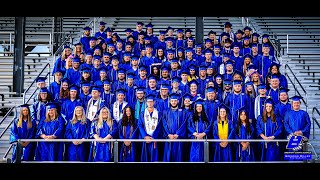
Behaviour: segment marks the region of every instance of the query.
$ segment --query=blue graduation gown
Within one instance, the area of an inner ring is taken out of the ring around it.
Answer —
[[[84,52],[85,51],[88,51],[86,50],[90,48],[90,43],[89,42],[91,38],[91,36],[84,36],[80,38],[80,43],[82,44]]]
[[[129,106],[133,107],[134,106],[134,102],[136,98],[135,91],[135,87],[133,86],[129,87],[126,83],[125,87],[126,93],[125,97],[125,101],[127,101]]]
[[[107,162],[111,162],[113,158],[113,147],[112,142],[108,142],[102,143],[97,141],[95,146],[94,143],[91,143],[89,161],[93,161],[95,162],[100,161]],[[106,121],[103,121],[103,125],[102,128],[97,131],[97,121],[93,121],[91,124],[90,133],[89,137],[93,139],[95,134],[99,134],[99,137],[104,138],[109,134],[114,138],[117,137],[118,131],[118,125],[116,121],[117,120],[112,120],[113,122],[112,129],[109,127]]]
[[[65,119],[66,121],[65,125],[66,123],[72,119],[74,112],[76,106],[83,106],[83,105],[80,99],[76,99],[72,101],[73,100],[68,99],[66,100],[62,103],[61,109],[61,113]]]
[[[279,78],[280,83],[279,86],[280,87],[288,88],[288,82],[286,78],[282,73]]]
[[[238,115],[237,110],[241,108],[242,107],[246,107],[248,111],[250,106],[249,103],[250,103],[249,96],[246,94],[242,93],[238,94],[230,93],[225,100],[225,104],[230,108],[231,118],[232,123],[233,121],[233,126],[236,126],[238,122]]]
[[[68,121],[68,123],[66,127],[65,138],[68,139],[80,139],[85,138],[83,139],[88,139],[89,135],[90,126],[91,122],[87,119],[85,124],[81,124],[81,121],[79,120],[74,124],[71,123],[71,121]],[[80,145],[75,145],[71,142],[69,142],[67,147],[67,151],[66,152],[68,153],[67,158],[67,160],[72,161],[86,161],[88,160],[87,153],[86,144],[84,143],[78,144]]]
[[[104,100],[104,103],[107,108],[108,106],[108,109],[112,109],[112,105],[116,100],[116,98],[114,94],[110,92],[108,93],[107,94],[104,90],[101,94],[101,99]]]
[[[141,112],[140,117],[138,121],[138,126],[140,134],[140,139],[142,139],[148,135],[154,139],[158,139],[163,137],[162,134],[162,124],[161,119],[162,121],[162,115],[161,111],[158,110],[158,122],[152,135],[151,134],[147,134],[146,128],[145,127],[144,112],[145,111]],[[142,162],[154,162],[159,160],[159,147],[158,142],[149,142],[151,143],[142,142],[141,161]],[[147,109],[144,110],[147,111]]]
[[[142,80],[139,75],[135,80],[134,78],[134,86],[139,87],[146,87],[147,89],[147,78],[146,78]]]
[[[246,150],[243,151],[242,148],[242,146],[240,142],[238,142],[238,147],[236,151],[236,161],[255,161],[254,151],[253,149],[254,145],[252,142],[248,142],[250,143]],[[254,128],[252,124],[249,124],[250,126],[251,131],[248,133],[247,134],[246,127],[247,126],[241,125],[239,132],[238,134],[235,129],[234,133],[235,131],[235,139],[253,139],[254,135]]]
[[[32,120],[36,121],[36,124],[38,125],[38,129],[41,126],[44,121],[46,117],[46,108],[45,104],[48,102],[42,102],[38,101],[34,103],[30,109],[30,113]]]
[[[276,122],[272,122],[271,118],[269,117],[268,116],[267,121],[265,124],[262,120],[262,115],[260,115],[257,120],[257,127],[256,127],[258,138],[259,136],[261,140],[262,139],[260,135],[261,134],[263,134],[268,137],[269,136],[275,136],[275,139],[279,139],[283,130],[283,124],[280,118],[278,117],[276,118]],[[266,143],[261,141],[260,145],[262,150],[261,161],[279,161],[281,156],[279,144],[278,142],[270,142]]]
[[[54,76],[55,72],[58,72],[56,71],[60,70],[60,72],[61,70],[63,77],[66,71],[65,67],[66,61],[61,59],[61,55],[60,57],[57,57],[59,58],[55,61],[53,70],[52,71],[52,76]]]
[[[214,160],[215,162],[228,161],[232,161],[232,149],[231,151],[232,146],[232,142],[228,142],[227,146],[224,148],[222,148],[219,143],[220,142],[216,142],[215,150],[214,155]],[[214,139],[220,139],[218,135],[219,134],[218,127],[218,122],[216,119],[213,123],[213,133]],[[233,139],[234,137],[234,127],[232,123],[228,123],[228,139]]]
[[[112,92],[116,92],[117,89],[126,89],[126,84],[125,80],[122,82],[121,82],[117,80],[113,81],[111,88]]]
[[[13,143],[19,140],[20,139],[33,139],[35,138],[37,126],[35,121],[33,119],[32,123],[32,126],[29,130],[27,126],[27,121],[22,120],[22,127],[17,127],[19,118],[16,118],[12,121],[14,122],[12,127],[11,128],[9,143]],[[31,142],[25,147],[23,147],[22,153],[23,151],[22,160],[23,161],[30,161],[34,160],[35,154],[36,143],[35,142]],[[13,146],[12,157],[12,161],[15,162],[16,160],[17,146],[15,145]]]
[[[291,106],[293,106],[288,102],[285,104],[281,102],[279,102],[279,103],[275,105],[275,112],[274,110],[275,115],[280,117],[283,122],[284,122],[284,119],[287,112],[291,110]]]
[[[191,118],[188,123],[188,137],[191,139],[195,139],[195,137],[193,135],[194,132],[200,133],[205,132],[206,134],[207,135],[202,138],[206,139],[212,131],[211,130],[211,125],[209,122],[205,122],[200,118],[199,117],[199,121],[196,122]],[[190,161],[193,162],[200,162],[204,161],[204,143],[202,142],[191,142],[190,157]]]
[[[206,84],[209,80],[208,78],[203,79],[199,78],[200,79],[197,79],[198,84],[199,82],[198,89],[198,93],[199,93],[203,96],[205,96]]]
[[[82,103],[84,110],[86,111],[89,99],[93,98],[92,97],[90,93],[87,95],[83,94],[85,93],[80,93],[79,96],[80,100]]]
[[[262,78],[264,82],[266,78],[266,76],[270,68],[270,66],[272,62],[276,62],[276,61],[274,57],[270,55],[271,56],[261,56],[261,57],[258,62],[259,63],[258,66],[258,71],[261,76],[262,74]],[[264,83],[266,83],[265,81]]]
[[[65,73],[64,77],[69,79],[72,85],[73,84],[78,84],[76,85],[80,84],[80,79],[81,75],[80,70],[74,70],[73,68],[69,68],[68,70],[67,68],[66,75]]]
[[[169,99],[169,98],[164,99],[160,98],[159,98],[155,100],[157,101],[156,102],[155,107],[156,107],[158,111],[164,112],[166,110],[170,108]]]
[[[59,96],[61,83],[59,84],[55,81],[50,84],[48,89],[52,96],[52,98],[54,98],[58,96]],[[57,99],[53,99],[54,101]]]
[[[62,142],[38,142],[38,145],[36,149],[36,160],[41,161],[63,161],[64,143]],[[43,122],[42,126],[39,128],[36,134],[36,138],[40,138],[41,133],[42,134],[49,135],[55,135],[58,139],[62,139],[64,136],[65,127],[64,123],[65,123],[64,119],[60,116],[58,116],[58,118],[52,121],[47,122]]]
[[[151,94],[155,96],[156,97],[160,96],[159,95],[159,89],[157,89],[157,88],[153,90],[154,89],[150,89],[149,86],[146,90],[146,96]]]
[[[182,95],[183,95],[188,92],[189,92],[190,87],[189,87],[188,83],[184,84],[183,82],[182,84],[182,80],[179,85],[179,89],[181,90]]]
[[[100,80],[100,72],[99,67],[97,68],[93,67],[91,70],[91,80],[92,82],[96,82],[96,81]]]
[[[285,131],[286,129],[287,135],[288,135],[295,132],[296,131],[301,130],[304,136],[308,138],[309,138],[310,134],[311,123],[309,115],[306,111],[302,110],[297,111],[291,110],[289,110],[285,116],[284,121]]]
[[[205,100],[205,110],[208,118],[210,122],[212,122],[217,119],[218,111],[218,107],[220,104],[219,100]]]
[[[130,142],[132,143],[128,146],[127,146],[122,142],[121,141],[119,145],[120,149],[119,158],[120,162],[134,162],[138,160],[136,154],[137,153],[136,150],[136,142]],[[137,139],[139,134],[137,123],[138,120],[135,119],[133,125],[128,124],[127,126],[122,126],[122,120],[124,119],[121,119],[118,124],[119,134],[119,139]]]
[[[274,90],[275,89],[269,88],[271,89],[267,90],[267,96],[270,96],[272,99],[273,100],[274,104],[278,104],[280,101],[279,99],[280,89],[278,88]]]
[[[171,109],[165,110],[162,117],[163,129],[163,138],[168,139],[168,135],[171,134],[173,135],[176,134],[178,135],[178,139],[183,139],[187,137],[187,122],[189,122],[191,117],[189,113],[188,112],[181,109],[174,110],[170,108]],[[164,145],[164,152],[163,161],[168,162],[182,162],[183,152],[183,142],[165,142]]]

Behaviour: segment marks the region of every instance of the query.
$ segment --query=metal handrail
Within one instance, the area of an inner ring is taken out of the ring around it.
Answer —
[[[313,139],[315,139],[315,122],[317,124],[318,128],[320,128],[320,124],[316,118],[315,117],[315,112],[317,112],[320,117],[320,111],[315,107],[313,107],[312,112],[313,127]]]
[[[295,84],[296,81],[305,94],[306,98],[303,98],[302,100],[304,103],[306,107],[306,111],[308,111],[308,94],[304,88],[301,84],[299,80],[298,80],[296,76],[293,72],[289,65],[287,64],[285,64],[285,74],[286,76],[289,80],[293,86],[295,90],[295,93],[299,93],[298,94],[300,97],[301,95],[296,86],[296,82]],[[287,72],[287,69],[289,69],[289,70],[293,76],[294,78],[294,82],[292,81]]]
[[[12,123],[13,122],[16,117],[17,119],[17,110],[16,106],[14,106],[15,110],[15,114],[13,118],[9,124],[8,124],[4,130],[0,135],[0,140],[2,137],[9,128]],[[7,118],[7,115],[3,120],[4,122],[5,118]]]
[[[4,155],[2,159],[5,160],[6,160],[8,155],[10,151],[13,147],[14,144],[10,144],[9,148],[7,150]]]
[[[26,99],[26,94],[32,86],[36,81],[37,79],[48,66],[48,72],[45,77],[48,77],[46,76],[50,75],[50,63],[47,63],[38,75],[29,86],[24,92],[23,95],[23,104],[27,103],[31,98],[35,92],[30,96],[27,102],[26,103],[25,97]],[[50,85],[50,78],[48,78],[49,83]],[[37,86],[37,89],[35,91],[39,88]]]
[[[61,51],[62,48],[66,43],[68,39],[72,38],[72,36],[73,35],[69,34],[58,48],[55,52],[54,55],[56,55],[62,52]]]
[[[14,107],[11,107],[7,113],[5,115],[0,122],[0,126],[2,124],[7,117],[13,110],[14,109],[16,109],[16,106],[12,106]],[[16,112],[17,114],[17,109]]]
[[[315,150],[314,146],[310,143],[308,141],[307,145],[309,145],[312,149],[312,150],[314,153],[316,157],[314,160],[317,161],[319,158],[320,160],[320,158],[316,151]]]

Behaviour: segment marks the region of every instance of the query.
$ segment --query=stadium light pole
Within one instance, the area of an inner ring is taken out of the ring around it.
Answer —
[[[203,41],[203,17],[196,17],[196,44],[204,42]]]

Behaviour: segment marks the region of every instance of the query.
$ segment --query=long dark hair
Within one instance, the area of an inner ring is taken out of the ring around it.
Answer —
[[[198,114],[196,110],[196,104],[194,108],[195,112],[194,111],[193,116],[192,118],[194,122],[196,122],[200,120],[200,116],[202,120],[203,121],[207,123],[205,124],[209,123],[208,118],[205,112],[205,107],[201,104],[202,105],[202,109],[201,114],[199,117]]]
[[[134,119],[135,121],[134,117],[134,113],[133,109],[129,106],[126,106],[123,110],[123,115],[121,124],[122,126],[126,126],[128,125],[133,126],[134,124]],[[131,115],[129,116],[126,115],[126,109],[130,109]]]
[[[262,120],[265,124],[267,121],[267,117],[268,119],[266,108],[266,103],[263,110],[262,119]],[[272,105],[272,109],[270,113],[271,115],[270,116],[272,117],[270,117],[272,121],[272,122],[276,122],[276,116],[274,112],[274,105]]]
[[[242,125],[242,120],[241,122],[240,116],[242,112],[245,112],[246,117],[245,122],[246,126],[245,124],[246,128],[246,134],[250,134],[251,130],[249,119],[248,112],[246,111],[240,111],[238,115],[238,123],[236,129],[236,134],[240,136],[240,129]]]

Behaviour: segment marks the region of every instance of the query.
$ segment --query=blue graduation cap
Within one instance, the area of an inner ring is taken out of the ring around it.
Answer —
[[[133,79],[135,78],[135,74],[133,73],[128,73],[127,75],[127,79],[130,79],[128,78]]]
[[[99,60],[100,61],[101,60],[101,56],[99,55],[94,55],[93,58],[93,60]]]
[[[167,84],[161,84],[160,87],[160,89],[169,89],[169,85]]]
[[[140,25],[143,26],[145,24],[142,22],[137,22],[136,25]]]
[[[223,32],[220,34],[220,38],[221,37],[225,36],[230,37],[230,34],[225,32]]]
[[[192,80],[189,82],[188,83],[189,86],[193,85],[191,84],[196,84],[198,87],[199,82],[198,84],[198,81],[197,81],[193,79],[194,80]]]
[[[279,88],[279,93],[286,92],[286,94],[289,90],[290,92],[290,89],[282,87]]]
[[[271,46],[267,43],[265,43],[264,42],[263,47],[269,47]]]
[[[148,80],[157,80],[157,77],[155,75],[151,74],[148,76]]]
[[[215,79],[220,78],[222,79],[223,77],[223,75],[222,75],[218,73],[214,75],[214,77]]]
[[[92,56],[93,55],[92,52],[88,51],[85,53],[86,56],[91,55]]]
[[[241,46],[237,43],[236,43],[232,45],[232,48],[238,47],[239,49],[240,47]]]
[[[84,68],[83,69],[82,67],[81,72],[86,73],[91,73],[91,68],[87,67]]]
[[[172,78],[172,82],[179,82],[180,83],[181,82],[181,78],[177,76],[176,76]]]
[[[79,46],[83,45],[79,42],[73,45],[76,46],[78,46],[81,45]]]
[[[118,95],[119,94],[124,94],[125,96],[126,90],[122,88],[120,88],[116,90],[116,94]]]
[[[301,101],[299,100],[304,98],[301,96],[296,95],[290,98],[291,99],[293,100],[291,101]]]
[[[202,64],[199,68],[200,72],[202,70],[207,70],[207,66],[203,65]]]
[[[133,31],[131,28],[127,28],[123,31],[126,32],[133,32]]]
[[[249,81],[245,83],[245,87],[249,86],[253,86],[253,82],[251,81]]]
[[[204,52],[205,53],[211,53],[212,54],[213,53],[212,50],[207,48]]]
[[[184,52],[184,48],[180,47],[178,49],[177,47],[177,52]]]
[[[233,42],[230,38],[226,38],[228,39],[225,39],[225,43],[229,43],[232,44]]]
[[[204,43],[199,43],[195,45],[195,48],[202,48],[203,44]]]
[[[194,103],[195,103],[195,106],[198,105],[198,104],[203,106],[204,104],[204,99],[200,98],[199,98],[197,99],[196,99]]]
[[[16,106],[21,108],[24,107],[29,108],[32,104],[22,104],[18,106]]]
[[[238,29],[235,34],[242,34],[243,36],[244,32],[242,30]]]
[[[256,33],[252,33],[252,36],[259,37],[260,35],[259,34],[255,32]]]
[[[103,84],[107,84],[111,85],[111,82],[109,80],[105,79],[104,81],[103,79]]]
[[[248,114],[248,109],[244,106],[240,108],[237,110],[238,115],[239,115],[243,112],[245,112],[245,113],[248,117],[249,112]]]
[[[229,107],[223,103],[221,103],[218,107],[218,113],[221,109],[225,109],[227,111],[225,112],[229,112]]]
[[[215,36],[216,34],[217,33],[211,30],[208,32],[208,35],[214,34]]]
[[[264,34],[263,33],[262,38],[269,38],[269,35],[268,34]]]
[[[226,22],[224,25],[224,27],[232,27],[232,24],[230,22]]]
[[[183,95],[183,99],[190,99],[191,100],[193,98],[191,94],[190,93],[186,93]]]
[[[244,31],[247,30],[251,31],[253,29],[247,26],[245,28],[244,26]]]
[[[179,94],[175,93],[173,93],[169,94],[170,101],[172,99],[177,99],[178,101],[179,97]]]
[[[260,84],[258,87],[258,89],[266,89],[266,85],[264,84]]]
[[[107,27],[105,31],[108,32],[113,32],[113,30],[109,27]]]
[[[225,79],[223,82],[224,85],[232,85],[232,81],[229,79]]]
[[[101,21],[99,23],[100,26],[105,26],[107,24],[105,22]]]
[[[148,67],[144,65],[140,65],[139,67],[139,71],[144,71],[142,70],[147,71],[147,69]]]
[[[91,29],[91,28],[87,26],[83,28],[83,30],[90,31]]]
[[[232,60],[228,60],[225,62],[227,66],[229,64],[233,65],[233,61]]]
[[[184,30],[180,28],[176,30],[178,34],[179,33],[183,33]]]
[[[221,47],[221,45],[219,44],[215,44],[214,47],[214,49],[220,49]]]
[[[38,77],[36,80],[37,84],[39,82],[46,82],[44,81],[48,78],[44,77]]]
[[[138,33],[139,37],[140,35],[145,36],[146,35],[144,31],[142,31]]]
[[[101,87],[100,87],[96,85],[92,86],[92,91],[96,91],[101,92]]]
[[[244,39],[242,40],[250,40],[250,37],[246,36],[242,38]]]
[[[88,40],[92,41],[96,41],[98,39],[96,37],[92,37]]]
[[[99,72],[103,72],[107,73],[108,70],[104,67],[100,67],[99,70]]]
[[[168,49],[167,52],[167,54],[175,54],[175,53],[172,49]]]
[[[121,68],[120,67],[117,71],[117,74],[125,74],[125,69]]]
[[[135,91],[140,93],[144,93],[146,89],[146,87],[142,86],[140,86],[136,88]]]
[[[75,57],[71,60],[75,63],[80,63],[80,58],[77,56]]]
[[[111,57],[112,55],[112,54],[108,52],[105,52],[104,51],[103,56],[106,56]]]
[[[49,92],[47,88],[46,87],[42,87],[44,88],[41,88],[39,92],[42,93],[48,93]]]
[[[139,57],[137,55],[133,55],[131,58],[132,62],[134,60],[139,60]]]
[[[152,39],[148,36],[147,35],[144,39],[146,42],[148,40],[149,41]],[[149,45],[151,47],[151,45],[150,45],[151,44],[146,44],[146,49],[147,47],[147,45]]]
[[[257,69],[255,65],[252,63],[248,65],[247,69],[255,69],[256,70]]]
[[[205,43],[212,43],[212,40],[208,38],[206,38],[205,41]]]
[[[169,71],[169,68],[164,66],[164,67],[161,68],[161,71]]]
[[[191,48],[186,48],[186,50],[184,51],[189,52],[193,52],[193,49]]]
[[[178,63],[179,61],[179,60],[175,58],[171,60],[171,63]]]
[[[252,42],[251,47],[258,47],[258,44],[257,43],[253,43]]]
[[[247,53],[243,56],[244,60],[246,58],[250,58],[252,61],[253,57],[251,54]]]
[[[151,44],[147,44],[146,43],[145,48],[149,48],[153,49],[153,46]],[[146,40],[146,39],[145,38],[145,40]],[[149,40],[150,40],[150,39],[149,38]]]
[[[188,27],[185,31],[185,33],[190,32],[190,33],[194,32],[190,29]]]
[[[265,100],[265,104],[270,104],[274,105],[274,100],[273,102],[272,98],[269,98]]]
[[[46,105],[47,109],[51,109],[56,108],[57,110],[58,104],[55,102],[49,102],[47,103],[46,103],[45,107]]]
[[[70,80],[66,77],[62,79],[61,78],[61,83],[67,82],[66,83],[70,84]]]
[[[166,40],[166,42],[171,41],[172,43],[174,39],[171,37],[167,37]]]
[[[233,85],[237,85],[238,84],[242,85],[243,82],[240,80],[234,80],[233,83]]]
[[[77,85],[73,84],[74,85],[71,85],[69,90],[72,91],[70,90],[74,90],[79,91],[79,87]]]
[[[189,70],[195,70],[197,68],[193,65],[190,65],[189,68]]]
[[[180,72],[182,76],[182,74],[187,74],[188,76],[189,72],[188,70],[187,72],[187,70],[183,68],[183,70],[182,68]]]
[[[193,37],[189,37],[188,39],[187,37],[187,41],[192,41],[192,43],[195,39]]]
[[[155,99],[155,95],[151,94],[148,94],[146,97],[146,101],[154,101]]]
[[[275,79],[275,78],[279,79],[279,76],[276,74],[272,74],[271,77],[271,79]]]
[[[276,66],[279,71],[279,67],[282,65],[275,62],[272,62],[270,66],[270,70],[273,66]]]
[[[111,58],[111,60],[119,60],[119,57],[117,55],[113,55]]]
[[[90,87],[91,85],[89,81],[81,81],[80,83],[81,87]]]
[[[159,31],[160,35],[165,35],[166,33],[166,31],[162,30]]]
[[[170,26],[168,26],[166,30],[167,33],[169,30],[173,30],[175,29]]]
[[[64,48],[65,49],[69,48],[70,49],[72,48],[68,45],[65,45]]]
[[[206,87],[207,92],[216,92],[216,88],[212,87],[208,87],[207,89]]]

